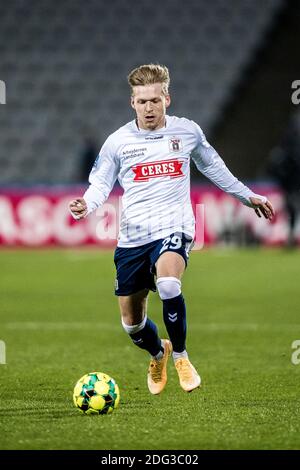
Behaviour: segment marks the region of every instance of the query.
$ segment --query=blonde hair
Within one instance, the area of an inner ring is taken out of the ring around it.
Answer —
[[[158,64],[149,64],[145,65],[142,65],[132,70],[129,74],[127,78],[133,95],[133,87],[136,86],[142,85],[142,86],[151,84],[160,83],[162,84],[162,89],[164,94],[167,95],[170,82],[169,70],[166,66]]]

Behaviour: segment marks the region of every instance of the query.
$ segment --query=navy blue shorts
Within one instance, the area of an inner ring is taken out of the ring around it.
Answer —
[[[149,243],[141,246],[129,248],[117,247],[114,256],[114,261],[117,273],[116,277],[115,292],[116,296],[125,296],[130,295],[144,289],[156,291],[156,287],[154,279],[156,272],[155,264],[160,255],[168,251],[179,253],[184,258],[186,267],[189,253],[193,245],[193,239],[185,234],[176,232],[171,234],[167,237]]]

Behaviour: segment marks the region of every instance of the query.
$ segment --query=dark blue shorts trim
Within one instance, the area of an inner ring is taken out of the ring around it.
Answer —
[[[182,233],[175,232],[166,237],[138,247],[127,248],[117,247],[114,256],[114,261],[117,271],[116,276],[115,295],[120,296],[130,295],[144,289],[156,291],[155,278],[156,271],[155,266],[158,259],[164,252],[171,251],[180,254],[184,259],[187,267],[188,256],[193,244],[192,238]]]

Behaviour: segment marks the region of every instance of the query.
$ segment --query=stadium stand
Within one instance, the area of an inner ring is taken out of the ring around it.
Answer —
[[[0,105],[0,184],[69,183],[76,181],[83,136],[89,133],[101,143],[108,134],[132,118],[126,76],[132,68],[142,63],[155,62],[165,63],[171,71],[171,89],[176,93],[170,114],[184,115],[197,121],[207,133],[216,122],[256,51],[263,41],[284,0],[215,0],[211,3],[204,0],[190,0],[184,3],[179,0],[168,0],[158,2],[115,0],[108,3],[101,0],[62,0],[58,2],[47,0],[12,0],[0,3],[0,79],[6,83],[7,93],[6,105]]]

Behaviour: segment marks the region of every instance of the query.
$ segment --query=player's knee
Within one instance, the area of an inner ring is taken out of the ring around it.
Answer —
[[[158,292],[161,299],[164,300],[170,299],[176,297],[181,294],[181,281],[178,279],[174,277],[160,277],[158,278],[156,283]]]

